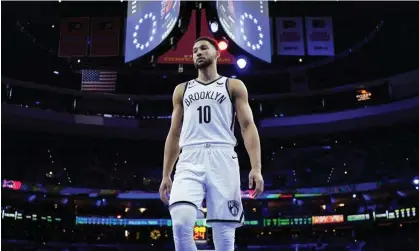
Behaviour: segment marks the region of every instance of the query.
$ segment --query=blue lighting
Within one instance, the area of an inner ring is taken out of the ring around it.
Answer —
[[[236,63],[237,63],[237,65],[240,69],[244,69],[247,65],[247,60],[243,58],[239,58]]]
[[[36,198],[36,195],[32,195],[30,196],[29,196],[28,200],[29,202],[33,202]]]

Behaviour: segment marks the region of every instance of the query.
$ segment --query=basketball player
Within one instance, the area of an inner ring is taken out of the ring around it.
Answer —
[[[255,188],[254,196],[260,195],[263,191],[264,184],[261,172],[261,154],[259,137],[248,101],[248,92],[242,81],[221,76],[217,72],[217,59],[221,56],[216,42],[210,38],[202,37],[195,41],[193,49],[193,56],[194,64],[198,71],[198,78],[179,85],[175,88],[173,96],[173,104],[174,108],[172,116],[171,127],[165,143],[163,177],[159,192],[162,201],[168,203],[172,220],[175,246],[177,251],[197,251],[193,236],[193,230],[200,206],[205,196],[207,207],[207,222],[213,229],[214,244],[217,251],[232,251],[234,247],[235,229],[243,224],[244,220],[243,206],[241,201],[240,176],[237,155],[234,150],[236,139],[233,131],[236,112],[246,149],[250,158],[251,166],[249,177],[249,189]],[[172,188],[171,175],[175,162],[179,156]]]

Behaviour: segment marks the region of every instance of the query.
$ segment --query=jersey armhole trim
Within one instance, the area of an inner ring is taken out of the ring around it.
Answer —
[[[189,82],[190,81],[187,81],[184,86],[184,89],[182,97],[182,104],[183,102],[184,96],[186,92]]]
[[[232,95],[231,94],[229,87],[229,78],[226,78],[226,82],[225,84],[226,90],[228,94],[230,100],[233,105],[234,105],[233,100],[234,99]]]
[[[229,89],[229,79],[228,77],[225,84],[227,93],[231,102],[232,111],[232,115],[230,129],[234,134],[234,127],[235,123],[236,111],[234,100],[234,98],[231,94],[230,90]]]

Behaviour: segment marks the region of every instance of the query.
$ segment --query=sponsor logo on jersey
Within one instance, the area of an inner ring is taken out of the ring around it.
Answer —
[[[193,102],[200,100],[214,100],[221,104],[228,98],[222,93],[214,91],[199,91],[201,92],[196,92],[188,95],[184,97],[184,102],[186,106],[190,106]]]

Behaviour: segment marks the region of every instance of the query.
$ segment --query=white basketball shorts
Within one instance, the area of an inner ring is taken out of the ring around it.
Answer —
[[[244,219],[243,207],[241,199],[240,180],[240,174],[237,154],[232,146],[207,144],[183,148],[178,161],[169,200],[170,207],[180,204],[191,204],[200,210],[204,198],[206,198],[207,212],[207,220],[208,226],[215,222],[228,222],[237,227],[243,225]]]

